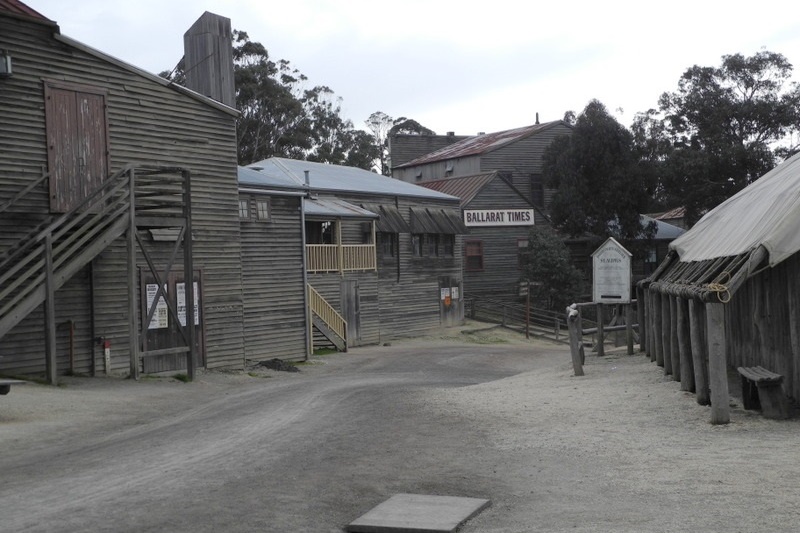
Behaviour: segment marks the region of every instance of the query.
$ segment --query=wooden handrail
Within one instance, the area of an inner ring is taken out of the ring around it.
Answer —
[[[309,307],[313,313],[317,315],[334,333],[347,342],[347,322],[324,298],[324,297],[309,284],[308,289]]]
[[[320,244],[306,244],[307,270],[311,272],[328,272],[373,271],[377,269],[376,248],[374,244],[352,245]]]

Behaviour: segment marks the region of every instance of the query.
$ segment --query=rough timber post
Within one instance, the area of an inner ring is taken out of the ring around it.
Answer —
[[[652,322],[653,326],[653,344],[655,361],[658,366],[664,366],[663,349],[663,342],[661,334],[662,328],[662,310],[661,303],[662,295],[654,291],[651,291],[653,310],[653,318]]]
[[[681,379],[680,366],[680,359],[678,335],[678,320],[677,316],[678,300],[677,296],[670,296],[670,346],[672,370],[672,379],[678,381]]]
[[[627,353],[629,355],[633,355],[634,351],[633,332],[633,314],[632,303],[629,303],[624,306],[626,315],[625,317],[626,325],[626,331]]]
[[[703,304],[692,298],[689,302],[689,313],[690,327],[691,347],[697,403],[701,405],[710,405],[710,397],[708,379],[708,360],[706,355],[705,330],[706,325],[705,318],[705,310]]]
[[[729,395],[727,369],[725,323],[724,316],[725,312],[723,303],[707,303],[706,308],[707,338],[709,361],[709,382],[711,397],[711,424],[727,424],[730,420]]]
[[[573,366],[575,376],[583,376],[584,374],[582,367],[581,346],[581,339],[582,335],[579,330],[580,324],[580,316],[577,307],[573,305],[566,308],[566,319],[569,332],[570,346],[571,355]]]
[[[604,334],[604,307],[602,303],[598,303],[596,306],[597,322],[597,334],[598,338],[597,347],[597,355],[601,357],[605,355],[604,350],[605,335]]]
[[[645,321],[646,291],[641,287],[637,286],[636,290],[637,294],[637,314],[638,322],[639,344],[639,352],[646,352],[647,350],[646,344],[648,337]]]
[[[690,330],[689,322],[688,301],[683,298],[678,298],[676,302],[677,306],[677,329],[679,353],[680,365],[680,390],[684,391],[695,392],[695,388],[693,364],[689,328]]]
[[[656,342],[655,329],[655,308],[654,303],[655,297],[655,293],[649,289],[646,290],[647,314],[647,352],[652,363],[656,361],[656,350],[655,346]]]
[[[661,332],[663,359],[664,375],[672,375],[671,346],[671,323],[670,296],[667,294],[660,294],[661,308]]]

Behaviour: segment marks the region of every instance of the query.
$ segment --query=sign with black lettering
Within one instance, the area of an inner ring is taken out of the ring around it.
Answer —
[[[598,303],[627,304],[631,299],[631,262],[632,254],[613,238],[609,238],[592,254],[593,262],[593,302]]]
[[[469,227],[485,226],[530,226],[534,225],[534,209],[497,209],[495,210],[465,210],[463,214],[465,225]]]

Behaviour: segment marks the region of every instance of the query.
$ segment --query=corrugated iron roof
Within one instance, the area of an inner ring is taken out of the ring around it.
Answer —
[[[0,12],[10,13],[14,15],[37,20],[52,25],[56,23],[18,0],[0,0]]]
[[[366,218],[371,219],[378,218],[377,214],[345,201],[337,198],[303,198],[305,214],[309,217],[359,218]]]
[[[668,211],[649,215],[652,218],[658,220],[664,220],[677,219],[685,217],[686,211],[685,207],[677,207]]]
[[[461,200],[460,205],[463,207],[469,204],[482,189],[485,186],[497,177],[497,171],[487,173],[436,180],[418,183],[420,186],[457,197]]]
[[[381,216],[376,224],[376,230],[380,232],[395,233],[410,233],[411,229],[405,221],[399,211],[395,206],[366,203],[362,203],[360,207],[377,214]]]
[[[346,192],[367,194],[430,198],[456,201],[455,197],[399,180],[380,175],[360,168],[299,160],[273,157],[247,165],[246,169],[258,171],[256,173],[239,171],[239,185],[279,187],[278,182],[294,183],[286,187],[303,189],[305,185],[305,171],[309,171],[310,190],[320,192]],[[259,179],[259,175],[263,176],[263,182]]]
[[[393,168],[405,168],[445,160],[486,153],[493,151],[502,147],[560,124],[566,124],[562,121],[554,121],[514,129],[474,136],[452,144],[429,154],[428,154]]]

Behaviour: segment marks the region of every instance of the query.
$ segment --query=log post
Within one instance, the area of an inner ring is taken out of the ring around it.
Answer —
[[[672,379],[679,382],[681,378],[680,363],[680,359],[678,335],[678,321],[677,316],[678,300],[677,296],[670,296],[670,344],[671,352],[672,374]]]
[[[566,319],[569,332],[570,346],[571,355],[575,377],[584,375],[582,367],[581,354],[581,339],[582,335],[579,330],[580,322],[579,310],[573,305],[566,308]]]
[[[701,405],[710,405],[710,397],[708,379],[708,362],[705,338],[705,310],[703,304],[693,299],[689,300],[689,316],[690,326],[691,348],[697,403]]]
[[[645,324],[646,292],[642,287],[637,286],[636,290],[637,294],[637,314],[638,322],[639,344],[639,352],[646,353],[647,349],[646,343],[648,337]]]
[[[655,332],[655,316],[656,316],[654,304],[654,299],[655,297],[654,292],[648,289],[646,291],[647,313],[647,352],[652,363],[656,361],[655,343],[656,339]]]
[[[604,319],[603,304],[599,302],[596,306],[597,322],[597,333],[598,337],[597,348],[597,354],[600,358],[605,355],[604,350]]]
[[[662,354],[664,370],[665,375],[672,375],[671,345],[671,335],[672,337],[671,325],[670,296],[667,294],[660,294],[661,308],[661,324]]]
[[[632,303],[629,303],[624,306],[626,315],[625,317],[626,325],[626,330],[627,352],[628,355],[633,355],[634,351],[633,343],[633,316]]]
[[[663,367],[664,365],[664,361],[663,340],[661,335],[663,322],[662,317],[662,310],[661,301],[664,296],[652,290],[651,294],[653,302],[653,309],[654,311],[652,325],[653,323],[653,343],[656,365]]]
[[[684,391],[695,392],[695,383],[691,347],[688,304],[688,300],[679,297],[676,302],[677,306],[677,327],[680,367],[680,390]]]
[[[711,424],[725,424],[730,422],[729,392],[728,385],[726,348],[725,315],[724,303],[707,303],[706,308],[707,338],[709,361],[709,382],[711,397]]]

